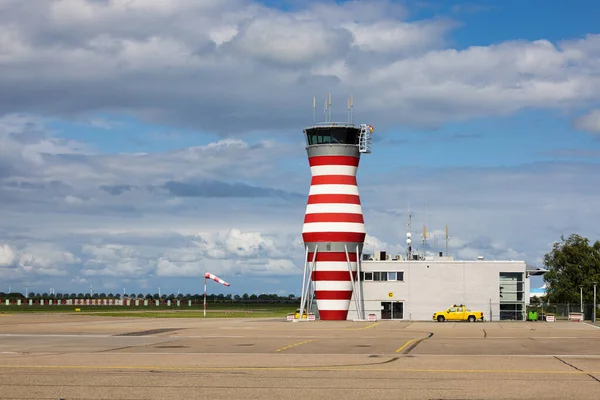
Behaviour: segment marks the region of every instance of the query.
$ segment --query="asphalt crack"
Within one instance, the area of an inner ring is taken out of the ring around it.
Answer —
[[[553,357],[566,365],[576,370],[581,372],[585,372],[584,370],[579,368],[568,362],[556,356]],[[585,374],[588,376],[599,383],[600,383],[600,379],[590,374]]]
[[[408,349],[402,354],[407,355],[422,342],[432,337],[434,334],[433,332],[429,332],[427,337],[423,338],[420,339],[411,344],[408,348]]]

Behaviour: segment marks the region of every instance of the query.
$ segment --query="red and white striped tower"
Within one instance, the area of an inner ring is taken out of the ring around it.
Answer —
[[[349,123],[335,123],[328,122],[316,124],[303,130],[306,136],[308,158],[312,177],[302,233],[305,249],[305,273],[302,290],[301,311],[311,307],[313,288],[320,320],[346,320],[353,292],[358,291],[355,299],[358,316],[361,320],[360,287],[357,283],[361,255],[366,234],[356,176],[361,153],[371,153],[372,126],[363,124],[359,126]],[[352,106],[349,99],[349,111]]]

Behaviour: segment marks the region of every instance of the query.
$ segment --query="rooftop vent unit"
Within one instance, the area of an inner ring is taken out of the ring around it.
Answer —
[[[483,256],[479,256],[478,255],[477,260],[481,261],[485,259],[484,258]]]

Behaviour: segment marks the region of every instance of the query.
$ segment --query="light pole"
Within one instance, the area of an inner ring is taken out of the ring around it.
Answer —
[[[582,285],[578,286],[580,287],[580,312],[583,313],[583,305],[582,290],[583,286]]]
[[[592,322],[596,323],[596,311],[597,305],[596,292],[596,288],[597,282],[593,282],[594,287],[593,300],[593,317]]]

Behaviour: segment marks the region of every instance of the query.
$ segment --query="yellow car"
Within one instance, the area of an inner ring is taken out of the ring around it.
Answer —
[[[437,312],[433,314],[433,320],[437,320],[438,322],[451,321],[465,321],[474,322],[478,320],[484,321],[484,317],[483,312],[479,311],[475,311],[469,310],[466,306],[462,305],[455,305],[444,311]]]

